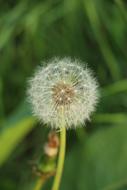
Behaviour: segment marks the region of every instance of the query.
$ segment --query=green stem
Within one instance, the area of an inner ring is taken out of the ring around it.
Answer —
[[[34,190],[41,190],[43,185],[45,181],[45,178],[39,178],[37,181],[36,185],[35,186]]]
[[[53,185],[52,190],[58,190],[59,188],[62,175],[64,162],[65,157],[66,141],[66,128],[64,127],[63,126],[60,132],[60,147],[58,161],[56,172],[56,173]]]

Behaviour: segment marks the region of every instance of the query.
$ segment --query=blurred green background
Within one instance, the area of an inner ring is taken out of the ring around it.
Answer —
[[[69,56],[78,58],[87,63],[94,72],[100,84],[101,99],[96,112],[93,116],[91,122],[87,122],[87,125],[83,129],[71,130],[67,131],[67,147],[64,171],[60,190],[127,190],[127,2],[124,0],[26,0],[7,0],[5,1],[1,0],[0,3],[0,163],[1,167],[0,174],[0,190],[32,190],[33,185],[35,178],[31,171],[30,161],[35,159],[37,155],[41,154],[49,129],[41,125],[32,117],[29,106],[26,101],[26,95],[27,81],[34,71],[37,65],[41,65],[41,62],[56,56],[64,57]],[[52,179],[48,181],[47,188],[50,189],[52,183]]]

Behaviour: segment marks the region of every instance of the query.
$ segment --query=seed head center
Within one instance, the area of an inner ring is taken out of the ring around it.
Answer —
[[[60,106],[64,105],[67,105],[71,103],[72,103],[75,93],[74,88],[69,84],[64,83],[60,82],[62,83],[56,83],[58,84],[54,85],[52,89],[53,93],[53,98],[55,102],[57,105],[62,105]]]

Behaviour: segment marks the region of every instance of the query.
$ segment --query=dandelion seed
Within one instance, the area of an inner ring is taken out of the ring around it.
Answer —
[[[34,115],[38,117],[39,119],[45,123],[49,123],[53,128],[60,128],[61,117],[63,117],[67,128],[76,127],[80,124],[83,123],[90,118],[91,114],[95,109],[96,105],[98,101],[98,88],[97,90],[98,85],[95,79],[88,68],[83,67],[78,60],[72,60],[68,58],[62,59],[53,59],[50,64],[45,67],[40,67],[35,73],[33,77],[29,82],[28,94],[29,100],[32,105]],[[63,110],[63,116],[61,116],[61,110]]]

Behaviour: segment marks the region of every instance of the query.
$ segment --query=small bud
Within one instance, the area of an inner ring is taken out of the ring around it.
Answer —
[[[45,144],[44,149],[45,154],[50,157],[52,157],[56,156],[58,152],[58,148],[53,148],[51,147],[47,144]]]
[[[44,151],[45,155],[47,155],[49,157],[55,157],[57,155],[58,151],[59,143],[59,139],[56,133],[54,132],[50,132],[48,136],[48,141],[44,146]]]

